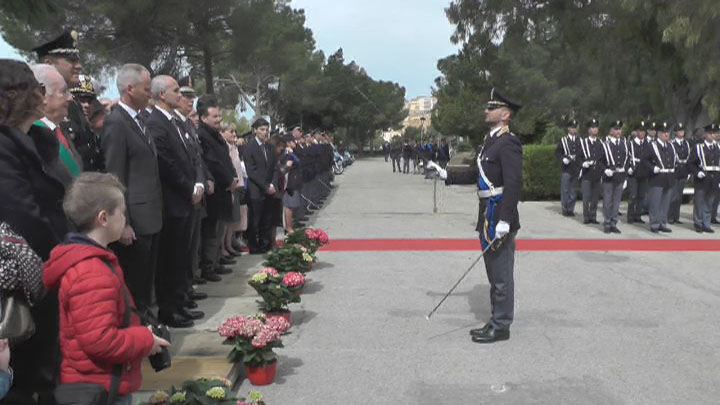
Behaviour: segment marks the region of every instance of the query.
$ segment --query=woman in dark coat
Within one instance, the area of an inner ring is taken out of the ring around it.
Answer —
[[[44,117],[44,87],[38,83],[28,65],[17,60],[0,59],[0,197],[0,222],[6,222],[19,234],[24,237],[43,260],[48,259],[50,250],[62,240],[67,230],[67,221],[62,209],[65,188],[58,175],[58,141],[51,132],[34,131],[31,137],[28,133],[34,120]],[[2,404],[35,404],[32,394],[39,393],[38,403],[52,403],[51,397],[58,368],[58,318],[57,297],[48,293],[45,298],[32,309],[37,332],[30,339],[12,348],[13,386]]]

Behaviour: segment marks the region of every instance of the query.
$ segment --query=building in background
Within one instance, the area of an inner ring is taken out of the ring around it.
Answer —
[[[382,136],[385,141],[389,141],[396,136],[402,136],[406,128],[411,127],[421,128],[422,127],[426,128],[430,127],[432,122],[431,119],[432,110],[437,102],[436,98],[429,96],[421,96],[405,102],[405,108],[409,113],[402,123],[402,129],[398,130],[392,130],[392,129],[383,132]],[[421,118],[424,118],[424,124]]]

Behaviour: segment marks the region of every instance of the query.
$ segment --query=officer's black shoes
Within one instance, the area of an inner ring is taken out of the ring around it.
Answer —
[[[604,233],[608,234],[611,233],[611,228],[605,228],[604,231]]]
[[[658,229],[652,228],[649,230],[653,233],[659,233],[659,227]]]
[[[614,227],[610,228],[610,230],[612,233],[620,234],[621,232],[617,227]]]
[[[634,221],[641,224],[645,224],[646,222],[640,218],[639,218]]]
[[[223,280],[220,276],[213,272],[203,272],[201,277],[207,281],[214,282],[219,282]]]
[[[699,227],[695,226],[694,228],[695,232],[700,233],[704,232],[703,231],[703,228],[701,227]]]
[[[232,269],[222,266],[219,266],[213,269],[214,273],[221,275],[228,274],[232,273]]]
[[[714,233],[716,232],[712,229],[708,227],[707,228],[703,228],[703,232],[710,233]]]
[[[194,277],[192,281],[192,284],[201,285],[203,285],[207,283],[207,281],[201,277]]]
[[[222,265],[232,265],[236,264],[236,260],[234,260],[228,257],[223,256],[223,257],[220,258],[218,262]]]
[[[711,219],[711,224],[720,224],[720,220],[719,222],[717,219]]]
[[[590,220],[589,223],[592,224],[599,224],[601,223],[596,220]]]
[[[584,219],[583,224],[590,224],[591,223],[590,220],[585,220]]]
[[[183,302],[183,307],[189,309],[194,309],[198,308],[198,304],[194,301],[192,300],[187,300]]]
[[[675,223],[673,224],[677,224],[680,225],[685,224],[681,221],[677,220],[673,222]]]
[[[206,293],[193,291],[188,294],[188,295],[191,300],[203,300],[209,297],[208,296]]]
[[[158,318],[161,323],[173,328],[188,328],[194,326],[194,322],[193,321],[178,313],[171,314],[159,314]]]
[[[178,314],[190,320],[197,320],[202,318],[205,316],[204,312],[195,310],[188,310],[184,308],[180,310],[179,309]]]
[[[509,330],[504,330],[496,329],[491,326],[483,333],[474,334],[471,338],[473,342],[478,343],[492,343],[498,341],[508,340],[510,338],[510,334]]]
[[[492,326],[490,322],[487,322],[483,327],[470,330],[470,334],[471,336],[478,335],[482,335],[486,333]]]
[[[671,233],[672,231],[672,230],[664,226],[661,226],[659,229],[660,232],[667,233]]]

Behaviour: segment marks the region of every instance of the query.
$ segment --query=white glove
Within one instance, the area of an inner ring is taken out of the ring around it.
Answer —
[[[697,176],[700,180],[701,179],[705,178],[706,175],[705,174],[703,171],[699,171],[697,174]]]
[[[571,161],[567,158],[563,158],[562,161],[565,165],[568,165],[570,162]]]
[[[659,167],[655,166],[654,165],[653,171],[656,175],[657,174],[661,172],[661,169]]]
[[[446,180],[447,178],[447,172],[445,169],[439,168],[437,170],[440,178],[443,180]]]
[[[633,168],[629,168],[628,170],[628,174],[630,175],[633,175],[634,171]]]
[[[614,173],[613,172],[611,169],[606,169],[604,172],[604,174],[608,177],[612,177]]]
[[[508,234],[510,231],[510,227],[508,223],[504,221],[500,221],[496,226],[495,230],[496,238],[501,238]]]
[[[590,167],[590,163],[588,162],[583,162],[582,167],[584,168],[588,168]]]

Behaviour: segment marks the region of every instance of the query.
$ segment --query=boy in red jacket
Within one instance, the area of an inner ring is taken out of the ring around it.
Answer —
[[[101,385],[109,392],[113,367],[118,364],[124,365],[115,404],[131,404],[131,393],[138,390],[141,385],[141,362],[144,357],[160,352],[162,348],[171,345],[165,340],[156,336],[146,327],[141,325],[140,318],[132,311],[128,328],[122,328],[126,306],[123,294],[127,294],[130,307],[136,308],[125,284],[123,273],[116,256],[107,246],[120,238],[125,226],[125,211],[124,188],[117,178],[110,174],[88,172],[77,177],[66,194],[63,207],[68,218],[80,233],[69,233],[64,243],[54,248],[43,270],[43,281],[47,289],[58,289],[60,328],[59,334],[62,358],[59,380],[61,384],[74,383],[91,383]]]

